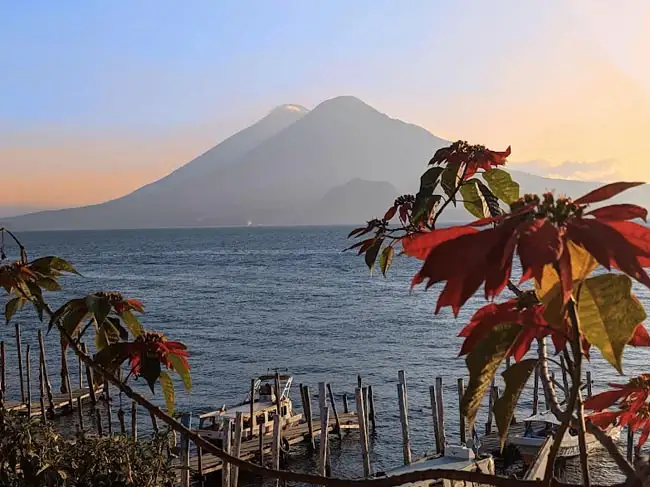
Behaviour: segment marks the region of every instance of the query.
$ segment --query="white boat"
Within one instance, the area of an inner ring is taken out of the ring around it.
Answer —
[[[522,456],[527,461],[537,456],[539,451],[546,439],[556,431],[560,423],[552,412],[549,411],[528,417],[524,421],[525,426],[523,434],[514,434],[508,436],[508,442],[517,447]],[[578,433],[570,428],[566,431],[557,455],[559,457],[575,457],[580,455]],[[587,452],[589,452],[600,447],[600,442],[592,435],[587,432],[585,436]],[[617,437],[620,433],[620,428],[614,427],[604,431],[611,437]]]
[[[495,474],[494,458],[490,455],[482,455],[477,457],[472,449],[465,446],[446,445],[444,455],[437,455],[427,456],[413,462],[409,465],[402,466],[383,473],[377,473],[374,478],[391,477],[404,474],[415,471],[434,469],[449,469],[454,470],[479,472],[492,475]],[[477,487],[482,484],[441,479],[439,480],[428,480],[402,484],[415,487],[428,487],[433,485],[447,487]]]
[[[242,412],[243,422],[242,437],[247,438],[259,436],[261,424],[262,435],[272,434],[273,428],[273,415],[278,412],[282,420],[282,427],[285,428],[300,421],[302,414],[296,414],[293,409],[290,393],[293,377],[289,375],[273,374],[269,373],[258,377],[252,381],[253,385],[243,401],[231,407],[223,406],[219,409],[199,415],[199,432],[201,436],[209,439],[219,445],[224,435],[224,425],[228,419],[235,421],[238,412]]]

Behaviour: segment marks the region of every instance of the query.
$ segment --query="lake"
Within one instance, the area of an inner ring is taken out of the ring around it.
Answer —
[[[64,278],[65,292],[50,295],[52,308],[67,299],[100,290],[116,290],[143,301],[147,310],[142,324],[187,344],[191,354],[193,392],[187,395],[177,382],[177,410],[201,412],[243,400],[252,378],[273,367],[287,367],[297,383],[309,384],[314,392],[319,381],[330,381],[336,394],[347,393],[352,399],[358,373],[374,388],[378,425],[372,444],[373,470],[383,470],[400,464],[402,453],[396,386],[398,369],[406,370],[412,443],[414,458],[434,448],[428,389],[438,375],[445,380],[446,426],[448,436],[458,436],[456,379],[465,375],[464,359],[456,358],[462,341],[456,335],[474,311],[484,304],[482,297],[469,301],[456,320],[448,308],[435,316],[436,287],[426,292],[421,289],[409,290],[409,281],[419,266],[417,260],[396,256],[387,280],[378,272],[371,276],[362,258],[342,250],[349,245],[347,227],[245,228],[114,231],[34,232],[19,235],[31,256],[57,255],[69,260],[84,276]],[[339,452],[332,450],[333,473],[342,476],[362,475],[361,459],[355,434],[344,440]],[[608,382],[624,380],[594,352],[590,366],[598,390]],[[636,349],[627,351],[624,361],[625,373],[636,374],[649,364],[650,350]],[[38,321],[31,310],[25,310],[14,319],[23,325],[23,340],[34,348]],[[8,343],[8,361],[15,364],[14,326],[4,327],[0,338]],[[637,289],[640,300],[650,302],[648,289]],[[9,380],[9,396],[15,398],[19,387]],[[525,391],[522,406],[530,405],[531,390]],[[55,370],[56,356],[50,352],[50,370]],[[48,349],[55,350],[54,336],[48,338]],[[482,431],[485,415],[479,416],[478,429]],[[298,405],[300,396],[295,387],[293,397]],[[305,468],[311,468],[310,460],[304,459]]]

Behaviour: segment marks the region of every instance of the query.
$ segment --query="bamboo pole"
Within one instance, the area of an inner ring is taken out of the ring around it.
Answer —
[[[436,397],[435,386],[431,385],[429,388],[431,408],[432,410],[432,419],[436,450],[436,453],[440,453],[443,448],[441,443],[440,430],[439,432],[438,410],[436,401]]]
[[[536,366],[534,370],[534,379],[533,394],[532,415],[536,415],[538,413],[539,403],[539,366]]]
[[[591,371],[586,371],[586,378],[587,392],[587,396],[590,397],[592,396],[592,376]]]
[[[103,430],[102,423],[101,414],[99,409],[95,409],[96,419],[96,425],[98,434],[100,437],[103,436]]]
[[[25,404],[25,391],[23,373],[22,348],[20,328],[20,324],[16,322],[15,327],[15,332],[17,348],[18,364],[19,373],[20,381],[20,391],[21,403]]]
[[[349,407],[348,398],[347,394],[343,394],[343,412],[346,414],[350,413],[349,412]]]
[[[47,367],[47,362],[42,331],[40,328],[38,331],[38,336],[39,348],[42,366],[43,379],[48,400],[48,409],[51,415],[53,415],[55,406],[53,400],[53,396],[52,387],[49,379]]]
[[[328,446],[329,417],[329,407],[325,406],[321,413],[321,423],[320,448],[319,463],[321,476],[327,476]]]
[[[79,427],[82,432],[83,432],[85,428],[84,423],[83,413],[82,400],[80,395],[77,399],[77,409],[78,413]]]
[[[181,434],[180,443],[180,455],[181,465],[183,468],[181,472],[181,485],[184,487],[190,487],[190,472],[189,468],[190,464],[189,438],[187,435]],[[189,429],[191,428],[192,418],[192,413],[183,413],[181,417],[181,424]],[[224,465],[224,473],[225,471],[225,463]],[[227,484],[225,487],[229,487]]]
[[[109,384],[107,380],[105,380],[104,385],[104,393],[106,405],[107,421],[108,431],[108,435],[111,436],[112,434],[112,412],[110,392],[109,388]]]
[[[137,418],[137,405],[135,401],[132,402],[131,413],[131,435],[135,441],[138,439]]]
[[[341,437],[341,426],[340,421],[335,402],[335,400],[332,389],[330,384],[328,382],[327,387],[329,398],[331,405],[331,409],[335,417],[336,431],[339,437]]]
[[[27,344],[26,349],[25,361],[26,373],[26,392],[27,408],[27,412],[28,418],[31,418],[32,409],[31,392],[31,381],[30,358],[30,346],[31,345]]]
[[[355,392],[357,415],[359,424],[360,436],[362,451],[363,461],[364,477],[367,478],[371,476],[371,468],[369,454],[369,448],[367,432],[367,427],[365,424],[366,415],[364,409],[362,389],[358,387]]]
[[[236,413],[235,426],[233,447],[232,451],[232,455],[239,459],[241,452],[241,448],[243,429],[243,413],[240,411]],[[238,483],[239,470],[237,466],[233,465],[231,467],[231,487],[237,487]]]
[[[120,429],[121,435],[125,436],[126,434],[125,414],[122,408],[120,407],[117,414],[118,420],[120,425]]]
[[[83,389],[83,364],[81,360],[77,356],[78,362],[78,381],[79,389]]]
[[[61,358],[64,372],[64,376],[65,388],[67,392],[68,396],[68,406],[71,410],[74,408],[72,391],[70,383],[70,378],[68,368],[67,356],[66,352],[62,348],[62,353]]]
[[[318,385],[318,390],[319,412],[319,417],[323,418],[322,417],[322,413],[327,404],[326,382],[319,382]]]
[[[281,408],[280,385],[280,379],[279,372],[276,371],[274,385],[275,385],[276,405],[277,414],[280,416],[282,415]]]
[[[465,391],[464,380],[463,378],[458,378],[457,381],[458,392],[459,412],[460,441],[462,446],[466,444],[466,429],[465,416],[463,413],[461,405],[463,396]]]
[[[305,411],[306,419],[308,427],[308,439],[310,443],[312,449],[315,449],[314,431],[313,422],[313,418],[311,398],[310,393],[309,386],[305,385],[304,387],[305,403],[304,405],[306,409]]]
[[[45,407],[45,388],[44,384],[43,363],[43,359],[41,354],[39,354],[39,400],[41,416],[42,423],[46,425],[47,419],[47,415]]]
[[[366,429],[366,434],[369,439],[370,435],[369,431],[370,425],[370,414],[369,399],[368,386],[364,386],[362,389],[362,395],[364,403],[364,411],[366,415],[365,421]]]
[[[567,364],[564,358],[564,356],[560,355],[560,360],[562,377],[565,394],[569,394],[570,389],[569,388],[567,369]]]
[[[630,463],[633,462],[634,458],[634,431],[629,425],[627,428],[627,449],[626,453],[627,455],[627,459]]]
[[[95,391],[95,387],[94,383],[92,370],[90,366],[86,364],[85,370],[86,368],[86,381],[88,384],[89,392],[92,405],[96,405],[97,401]],[[87,348],[85,343],[81,343],[82,352],[87,353]]]
[[[444,407],[443,382],[442,377],[436,377],[435,381],[436,385],[436,403],[437,407],[438,429],[440,437],[441,445],[441,449],[440,453],[444,455],[445,451],[446,439],[444,423]]]
[[[281,423],[282,419],[280,415],[276,413],[273,417],[273,432],[272,455],[272,468],[276,470],[280,470],[280,460],[281,438]],[[279,487],[279,480],[276,479],[275,482],[276,487]]]
[[[398,383],[397,387],[401,427],[402,431],[404,465],[410,465],[412,461],[411,452],[409,432],[407,400],[405,390],[405,385],[402,383]]]
[[[150,419],[151,417],[152,428],[154,432],[154,434],[158,434],[159,430],[157,420],[153,413],[150,411],[149,410]]]
[[[5,341],[0,341],[0,390],[1,396],[3,399],[6,394],[6,369],[5,346]]]
[[[260,422],[259,427],[259,450],[260,466],[264,466],[264,424]]]

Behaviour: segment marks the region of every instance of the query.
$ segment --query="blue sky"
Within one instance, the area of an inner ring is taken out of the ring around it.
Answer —
[[[567,161],[600,164],[605,160],[620,161],[629,172],[638,168],[641,160],[627,148],[650,124],[648,105],[650,40],[650,10],[646,1],[625,2],[625,9],[607,1],[436,1],[432,0],[186,1],[48,1],[0,2],[0,94],[0,169],[20,187],[25,166],[45,175],[51,165],[89,177],[110,161],[121,175],[101,189],[93,188],[81,199],[114,197],[165,173],[282,103],[300,103],[310,108],[322,100],[342,94],[354,94],[385,113],[422,125],[441,136],[469,139],[498,146],[513,144],[515,162],[542,159],[541,166],[555,167]],[[605,132],[613,140],[593,145]]]

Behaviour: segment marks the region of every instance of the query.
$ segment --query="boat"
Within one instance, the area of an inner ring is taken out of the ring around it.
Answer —
[[[548,411],[524,419],[524,430],[523,434],[514,434],[508,436],[508,442],[517,447],[525,461],[529,461],[536,456],[547,438],[555,433],[560,423],[552,412]],[[564,437],[558,450],[557,457],[563,457],[568,458],[580,456],[579,443],[579,439],[576,431],[570,428],[565,433]],[[591,433],[586,433],[585,438],[587,451],[588,453],[600,447],[600,443]],[[620,427],[611,427],[604,431],[610,437],[615,438],[619,436],[621,431]]]
[[[294,410],[290,392],[293,381],[293,376],[286,374],[282,374],[276,372],[261,375],[251,380],[251,388],[242,402],[230,407],[223,406],[217,410],[204,413],[199,416],[199,434],[219,446],[224,438],[224,426],[230,419],[234,423],[238,413],[242,413],[243,421],[242,438],[251,438],[259,435],[261,430],[262,436],[272,434],[274,414],[279,413],[282,420],[282,427],[286,428],[302,420],[302,414],[297,414]]]
[[[495,466],[493,457],[489,454],[481,454],[477,455],[471,447],[460,445],[446,445],[444,454],[438,454],[424,457],[413,462],[411,464],[399,467],[386,472],[377,473],[372,477],[379,478],[391,477],[404,474],[415,471],[434,469],[450,469],[454,470],[479,472],[492,475],[495,475]],[[469,482],[439,479],[437,480],[426,480],[403,484],[404,485],[415,487],[428,487],[432,486],[453,487],[478,487],[483,485]]]

